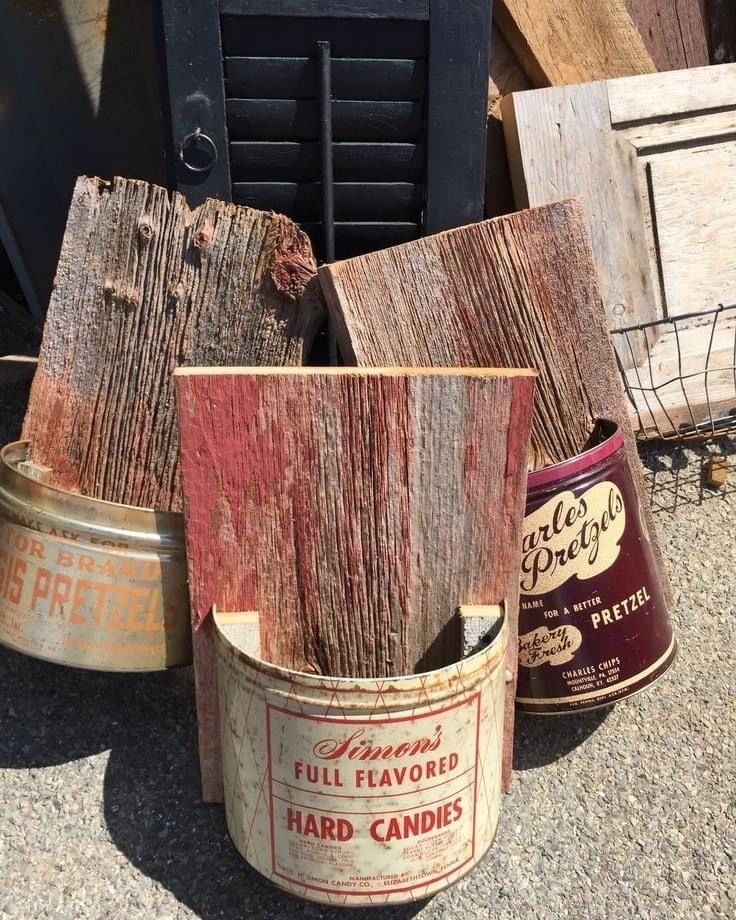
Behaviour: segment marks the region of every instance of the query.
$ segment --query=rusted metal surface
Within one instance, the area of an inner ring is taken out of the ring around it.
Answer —
[[[18,471],[26,457],[26,444],[19,442],[6,446],[0,453],[0,642],[22,652],[66,665],[112,671],[150,671],[191,662],[191,643],[182,516],[103,502],[54,488]]]
[[[504,657],[508,640],[508,621],[501,619],[495,636],[486,648],[461,662],[426,674],[380,680],[324,677],[290,671],[261,661],[237,645],[246,636],[244,614],[214,613],[218,688],[220,703],[226,819],[234,844],[250,865],[278,886],[312,901],[352,906],[394,904],[424,898],[451,885],[477,864],[493,841],[500,809],[505,685]]]
[[[524,527],[519,624],[519,675],[516,700],[523,710],[538,713],[558,713],[590,709],[622,700],[648,687],[669,669],[678,651],[654,554],[643,525],[642,513],[627,460],[622,432],[611,421],[599,425],[600,443],[572,459],[530,474]]]

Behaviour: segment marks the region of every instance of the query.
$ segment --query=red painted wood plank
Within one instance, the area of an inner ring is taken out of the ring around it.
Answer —
[[[462,604],[517,603],[519,550],[534,376],[528,371],[444,370],[208,370],[184,369],[176,372],[191,600],[196,622],[202,621],[197,693],[200,716],[214,717],[215,701],[207,616],[214,604],[221,610],[257,610],[261,616],[262,657],[290,668],[338,676],[381,677],[432,669],[456,660],[460,648],[456,608]],[[212,735],[204,752],[209,768],[219,760]]]

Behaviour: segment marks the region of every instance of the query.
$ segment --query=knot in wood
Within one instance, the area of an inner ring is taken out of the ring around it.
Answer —
[[[316,265],[308,236],[285,217],[278,221],[276,232],[277,238],[270,270],[270,276],[278,292],[292,300],[298,300],[302,295],[306,285],[316,272]]]
[[[149,217],[143,215],[138,222],[138,232],[142,241],[146,242],[150,241],[154,234],[154,229],[153,224]]]
[[[210,223],[206,223],[194,233],[193,242],[194,247],[200,250],[208,249],[212,244],[214,233],[214,228]]]

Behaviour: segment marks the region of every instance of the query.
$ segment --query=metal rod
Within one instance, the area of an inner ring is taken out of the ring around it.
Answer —
[[[629,326],[616,328],[610,330],[610,334],[624,334],[634,331],[642,331],[649,328],[660,325],[671,325],[678,321],[685,321],[691,319],[698,318],[736,309],[736,303],[726,303],[710,309],[696,311],[685,314],[680,314],[655,320]]]
[[[331,47],[329,41],[317,41],[320,65],[320,114],[321,170],[323,210],[324,256],[326,263],[334,262],[335,258],[334,178],[333,159],[331,63]],[[329,360],[331,365],[337,365],[337,346],[334,331],[330,324],[329,333]]]

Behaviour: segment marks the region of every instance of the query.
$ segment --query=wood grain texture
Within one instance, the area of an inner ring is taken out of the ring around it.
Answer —
[[[613,77],[654,72],[656,67],[628,11],[625,0],[497,0],[493,13],[497,22],[533,84],[540,87],[570,84]]]
[[[223,801],[222,776],[212,617],[207,615],[214,603],[221,610],[259,609],[264,656],[307,668],[364,673],[372,669],[397,671],[438,660],[457,638],[444,627],[462,597],[508,599],[507,608],[515,612],[518,602],[514,536],[522,516],[524,466],[532,398],[530,376],[422,377],[410,381],[399,372],[390,377],[310,376],[287,378],[177,375],[192,609],[197,627],[194,647],[202,788],[205,801]],[[426,649],[432,629],[442,634]]]
[[[345,361],[365,366],[424,365],[528,366],[538,368],[531,450],[537,463],[568,458],[582,448],[597,418],[613,419],[625,432],[630,465],[639,493],[644,522],[661,566],[665,594],[671,598],[620,378],[602,310],[592,252],[581,206],[572,200],[484,222],[319,269],[319,277]],[[511,676],[506,711],[505,786],[510,782],[517,658],[516,645],[518,611],[515,597],[510,610],[511,641],[507,663]]]
[[[663,123],[688,116],[698,116],[707,112],[734,106],[734,88],[736,84],[736,64],[725,64],[718,67],[705,67],[673,72],[611,80],[606,82],[610,108],[611,125],[618,126],[633,122],[651,120]]]
[[[523,69],[499,29],[494,26],[492,34],[491,59],[489,81],[488,116],[486,146],[485,217],[499,216],[515,210],[512,184],[503,130],[501,104],[503,97],[513,92],[522,91],[530,88],[530,83]]]
[[[262,657],[293,670],[343,677],[389,677],[435,669],[457,661],[460,625],[454,613],[460,604],[497,604],[514,592],[534,383],[533,372],[453,371],[306,371],[281,373],[177,372],[190,582],[195,617],[204,618],[215,603],[220,610],[252,610],[260,613]]]
[[[535,466],[566,459],[582,450],[598,417],[620,417],[624,398],[601,311],[588,237],[579,203],[565,202],[488,221],[319,269],[319,277],[346,363],[364,366],[527,366],[541,369],[531,446]]]
[[[315,268],[307,238],[287,218],[210,200],[192,212],[181,196],[140,181],[116,179],[108,186],[96,179],[80,178],[75,188],[23,434],[31,443],[31,461],[53,468],[55,484],[101,499],[165,510],[181,510],[175,404],[171,374],[177,364],[299,364],[318,319],[298,301]]]
[[[658,71],[668,71],[708,65],[709,61],[708,45],[700,0],[626,0],[629,12]]]
[[[652,320],[658,316],[655,287],[649,265],[642,205],[630,158],[636,153],[612,131],[606,82],[602,81],[570,87],[560,87],[510,95],[503,101],[504,125],[515,198],[519,207],[543,205],[568,196],[580,196],[590,232],[608,326],[625,325]],[[620,355],[628,366],[629,355]],[[640,361],[644,354],[638,353],[635,358]]]
[[[731,204],[736,186],[736,64],[720,65],[513,94],[503,102],[504,124],[517,204],[541,206],[564,195],[580,195],[589,225],[609,328],[614,329],[690,314],[736,298],[736,247]],[[677,326],[687,341],[687,353],[678,356],[678,341],[667,324],[650,326],[646,335],[634,335],[631,350],[622,336],[615,336],[617,350],[629,382],[645,391],[636,391],[632,416],[638,422],[638,408],[646,434],[657,430],[651,419],[666,421],[667,414],[678,422],[706,422],[709,416],[704,377],[709,346],[719,374],[707,378],[719,407],[729,410],[736,397],[724,371],[731,342],[728,329],[719,326],[712,342],[697,318]],[[691,376],[684,384],[679,381],[681,356]],[[649,392],[652,412],[642,402],[651,386],[663,387],[658,394]]]

